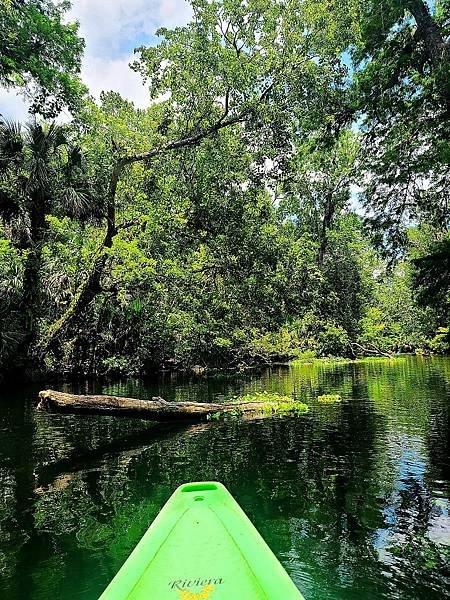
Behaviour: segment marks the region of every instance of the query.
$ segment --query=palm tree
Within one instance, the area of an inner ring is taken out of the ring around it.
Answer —
[[[35,120],[24,127],[0,118],[0,214],[6,234],[14,245],[24,254],[22,289],[19,305],[23,330],[22,350],[24,357],[28,355],[36,340],[37,326],[42,304],[42,253],[48,229],[46,215],[54,212],[80,218],[88,216],[92,208],[92,187],[88,180],[79,148],[71,144],[69,127],[56,124],[41,124]]]

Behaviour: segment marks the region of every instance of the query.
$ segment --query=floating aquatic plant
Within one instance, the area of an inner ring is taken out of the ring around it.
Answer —
[[[237,405],[231,410],[228,409],[211,414],[208,418],[214,420],[232,417],[241,416],[243,412],[240,408],[239,404],[246,403],[257,403],[260,405],[255,408],[255,413],[265,415],[276,414],[280,415],[295,414],[300,414],[308,411],[308,405],[302,402],[294,400],[289,396],[279,394],[265,391],[258,391],[235,397],[228,401],[226,405]]]
[[[318,402],[330,404],[333,403],[341,402],[342,399],[340,395],[336,394],[328,394],[324,395],[321,395],[317,397]]]

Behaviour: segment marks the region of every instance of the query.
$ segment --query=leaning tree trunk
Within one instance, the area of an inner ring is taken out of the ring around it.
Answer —
[[[79,289],[67,310],[49,329],[48,333],[38,347],[38,355],[42,357],[61,339],[66,332],[81,316],[84,310],[97,295],[100,289],[100,282],[107,260],[107,249],[111,248],[113,239],[120,228],[116,225],[115,214],[116,195],[119,179],[125,166],[140,162],[145,162],[161,154],[178,149],[194,146],[206,138],[225,128],[241,122],[253,112],[247,108],[233,116],[229,116],[229,107],[227,101],[224,113],[214,124],[202,131],[169,142],[163,146],[159,146],[147,152],[134,154],[118,158],[115,163],[111,174],[107,196],[107,225],[106,234],[100,247],[98,257],[87,280]],[[259,98],[260,102],[264,101],[274,86],[272,82],[261,94]]]
[[[122,397],[103,395],[77,395],[51,390],[44,390],[39,393],[40,401],[36,410],[57,413],[93,415],[110,415],[126,417],[132,417],[157,421],[200,421],[207,420],[210,415],[236,412],[241,413],[260,413],[272,408],[276,411],[277,402],[247,402],[213,403],[181,402],[168,402],[156,396],[150,400],[144,400]]]
[[[442,33],[438,24],[431,14],[428,5],[422,0],[408,0],[407,5],[416,22],[418,35],[422,40],[431,63],[436,68],[441,62],[447,50],[447,47]]]
[[[47,352],[61,339],[70,326],[79,320],[84,311],[95,298],[101,289],[100,282],[108,256],[104,250],[108,247],[104,242],[95,261],[90,273],[78,290],[72,302],[64,314],[54,323],[50,327],[47,333],[36,349],[40,358],[44,357]]]
[[[68,308],[62,316],[54,323],[50,327],[47,333],[41,342],[38,347],[38,355],[42,358],[63,336],[70,327],[78,320],[89,305],[96,297],[101,289],[100,281],[108,258],[107,250],[112,247],[114,237],[117,232],[115,214],[115,199],[119,177],[124,167],[124,161],[119,159],[113,169],[109,185],[107,200],[107,222],[105,235],[97,252],[97,256],[95,260],[92,268],[86,280],[81,284]]]
[[[417,27],[414,38],[419,40],[423,46],[427,56],[433,72],[436,76],[436,90],[446,107],[446,116],[447,120],[450,112],[450,87],[448,83],[448,74],[450,58],[450,41],[445,39],[445,34],[439,24],[431,13],[427,3],[423,0],[407,0],[407,8],[413,16]]]

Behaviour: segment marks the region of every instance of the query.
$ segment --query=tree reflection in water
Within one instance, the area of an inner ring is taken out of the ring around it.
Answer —
[[[186,480],[219,479],[230,489],[262,533],[307,598],[444,598],[449,590],[449,525],[448,432],[450,360],[412,358],[353,365],[314,365],[276,369],[251,378],[199,382],[199,398],[222,397],[251,389],[266,389],[295,395],[310,405],[309,415],[167,428],[142,422],[92,417],[80,418],[35,414],[29,401],[35,391],[8,397],[1,408],[0,475],[3,502],[0,529],[0,566],[8,598],[96,598],[117,570],[175,487]],[[158,385],[158,394],[179,399],[196,397],[196,382]],[[339,393],[344,401],[336,405],[321,405],[314,399],[321,393]],[[156,393],[150,384],[142,395]],[[122,385],[111,391],[126,393]]]

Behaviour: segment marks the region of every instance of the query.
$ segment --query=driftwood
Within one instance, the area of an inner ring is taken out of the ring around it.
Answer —
[[[54,413],[104,415],[109,415],[129,417],[159,421],[181,421],[185,420],[196,421],[207,420],[208,416],[217,413],[223,413],[235,411],[242,413],[257,413],[272,405],[276,407],[277,403],[253,402],[213,403],[181,402],[168,402],[159,397],[155,397],[150,400],[142,400],[123,397],[103,395],[77,395],[51,390],[44,390],[39,393],[40,400],[36,410]]]
[[[351,342],[350,345],[353,355],[356,356],[355,348],[360,351],[363,356],[366,355],[383,356],[389,358],[393,358],[393,354],[385,351],[373,344],[367,344],[365,348],[360,344],[356,342]]]

